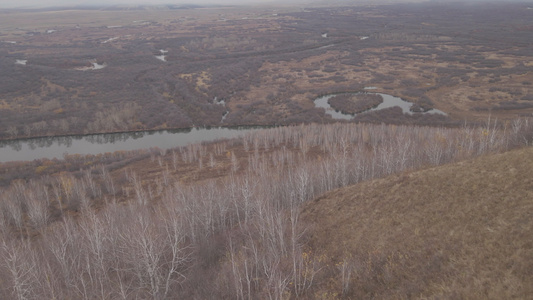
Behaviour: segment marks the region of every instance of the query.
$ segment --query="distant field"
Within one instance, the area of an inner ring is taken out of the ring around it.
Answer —
[[[314,122],[326,123],[334,121],[325,111],[314,106],[313,99],[324,94],[360,90],[366,86],[377,87],[375,91],[400,96],[424,110],[436,108],[449,114],[444,123],[452,125],[466,121],[477,122],[491,115],[503,120],[533,114],[533,65],[531,39],[533,28],[533,12],[524,4],[438,4],[425,3],[320,8],[286,7],[231,7],[184,9],[153,8],[52,11],[0,11],[0,140],[36,136],[206,126],[296,124]],[[359,117],[354,121],[400,123],[443,124],[443,119],[419,118],[385,112]]]

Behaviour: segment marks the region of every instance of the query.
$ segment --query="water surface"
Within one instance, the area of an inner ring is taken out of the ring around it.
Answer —
[[[228,128],[219,127],[217,128],[198,128],[179,130],[171,130],[102,134],[79,136],[53,137],[26,139],[0,142],[0,162],[17,161],[26,161],[43,158],[53,159],[54,158],[62,158],[64,154],[96,154],[119,151],[125,151],[157,147],[161,149],[167,149],[207,141],[213,141],[219,139],[236,137],[257,129],[248,127]]]
[[[391,95],[379,93],[369,93],[372,94],[376,94],[382,96],[383,102],[377,106],[363,112],[359,113],[360,114],[366,113],[372,111],[380,110],[396,106],[402,109],[403,113],[410,114],[415,114],[410,110],[413,104],[413,103],[404,100],[399,97],[396,97]],[[331,115],[335,119],[339,119],[350,120],[358,114],[346,114],[336,110],[329,105],[328,100],[333,97],[339,94],[330,94],[317,98],[314,102],[316,107],[324,108],[327,114]],[[446,115],[446,113],[440,110],[436,109],[432,109],[425,112],[416,112],[416,114],[439,114]],[[366,90],[377,89],[374,87],[363,88]],[[349,93],[352,94],[359,94],[357,93]]]

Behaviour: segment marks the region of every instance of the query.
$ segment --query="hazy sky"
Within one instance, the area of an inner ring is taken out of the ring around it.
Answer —
[[[95,0],[23,0],[0,0],[0,8],[27,7],[44,7],[61,5],[62,6],[66,5],[70,6],[81,5],[94,5],[103,4],[110,5],[119,4],[123,5],[150,4],[180,4],[184,3],[191,4],[222,4],[226,3],[231,4],[244,4],[261,3],[276,2],[273,0]]]

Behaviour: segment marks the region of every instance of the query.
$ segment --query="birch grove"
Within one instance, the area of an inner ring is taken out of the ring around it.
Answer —
[[[134,170],[123,171],[122,179],[112,175],[105,165],[100,165],[76,175],[63,174],[30,182],[14,182],[0,193],[0,232],[3,242],[0,246],[0,293],[3,299],[222,299],[271,299],[308,298],[319,279],[337,272],[343,284],[339,288],[340,295],[348,290],[355,263],[347,259],[334,268],[327,269],[320,254],[308,252],[305,245],[306,227],[299,218],[302,205],[330,190],[395,173],[457,161],[531,144],[533,124],[527,119],[519,119],[504,127],[490,121],[483,127],[452,128],[357,124],[308,125],[273,128],[247,134],[239,139],[218,142],[212,145],[193,145],[155,154],[161,171],[157,177],[145,178]],[[181,164],[189,164],[201,169],[226,168],[206,180],[187,182],[175,175]]]

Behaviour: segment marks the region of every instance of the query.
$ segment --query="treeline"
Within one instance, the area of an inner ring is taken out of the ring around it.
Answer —
[[[100,165],[76,174],[67,172],[28,181],[17,181],[1,191],[0,232],[3,241],[0,250],[0,290],[3,299],[37,299],[48,298],[71,299],[132,299],[139,298],[162,299],[191,298],[209,299],[292,298],[312,298],[318,286],[323,283],[338,284],[339,295],[343,295],[343,268],[328,265],[320,253],[310,253],[306,247],[306,225],[299,220],[301,204],[313,199],[329,190],[394,173],[466,159],[485,154],[531,144],[533,140],[533,124],[531,119],[518,119],[504,126],[489,121],[484,126],[455,128],[354,124],[311,125],[273,128],[248,134],[244,138],[211,144],[199,144],[166,151],[150,152],[151,172],[126,166],[110,172],[108,165]],[[181,172],[184,168],[216,177],[196,181]],[[370,272],[364,280],[380,282]],[[156,177],[153,166],[159,166]]]

